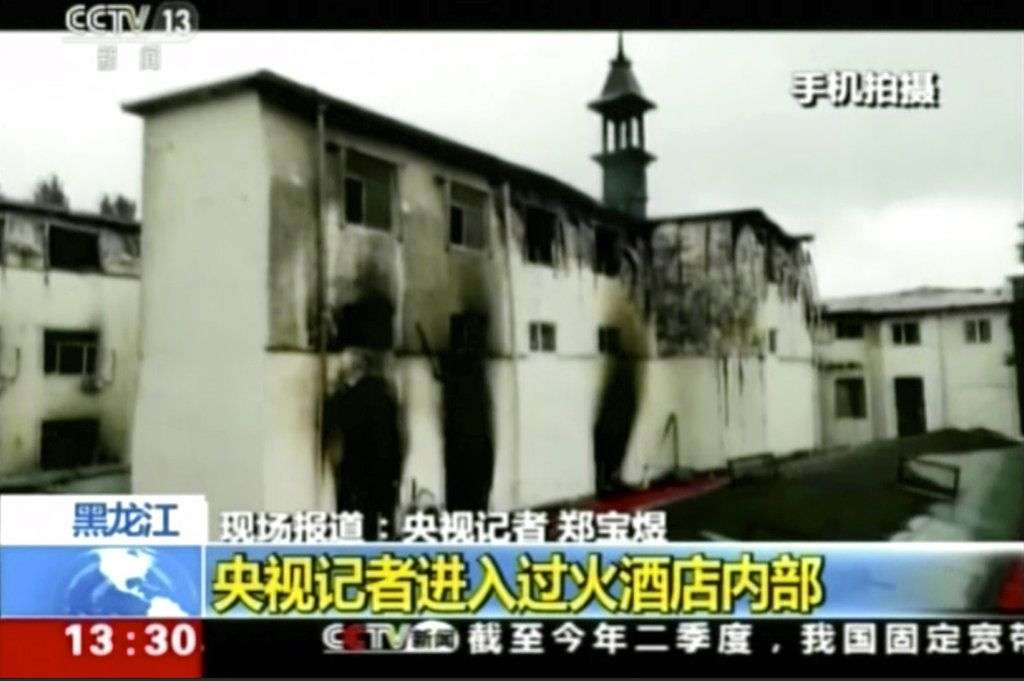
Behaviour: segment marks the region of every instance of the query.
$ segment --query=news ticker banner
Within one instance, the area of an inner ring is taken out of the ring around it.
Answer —
[[[993,602],[991,591],[1024,555],[1022,543],[929,544],[589,542],[495,543],[362,542],[352,533],[361,520],[334,515],[349,526],[339,533],[263,534],[273,539],[329,537],[317,543],[257,543],[209,541],[207,504],[202,496],[108,496],[5,495],[0,504],[0,676],[193,675],[240,672],[229,663],[233,650],[252,659],[300,651],[321,656],[359,652],[464,655],[539,654],[514,650],[513,641],[547,641],[556,647],[540,653],[574,655],[587,642],[634,641],[609,655],[655,652],[692,655],[733,653],[729,637],[758,627],[771,633],[756,654],[796,655],[811,636],[836,641],[884,641],[894,623],[913,624],[921,641],[956,627],[956,646],[921,643],[921,655],[1018,655],[1024,652],[1024,613],[1002,612],[977,604]],[[239,649],[231,632],[249,632],[258,645]],[[333,663],[319,659],[310,669],[326,673]],[[870,635],[848,627],[876,623]],[[695,636],[710,648],[685,643]]]

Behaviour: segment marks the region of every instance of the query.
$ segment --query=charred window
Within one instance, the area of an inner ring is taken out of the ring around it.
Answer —
[[[538,208],[530,207],[527,212],[526,221],[526,236],[527,258],[528,262],[549,265],[554,265],[554,245],[557,226],[555,213]]]
[[[619,233],[613,228],[598,226],[595,231],[595,256],[594,267],[595,271],[613,277],[619,275],[621,268],[619,245]]]
[[[554,352],[556,349],[556,329],[554,324],[549,322],[531,322],[529,326],[530,338],[530,350],[537,352]]]
[[[392,164],[349,150],[345,162],[344,195],[345,217],[347,223],[389,231],[392,225],[392,212],[394,177],[395,168]]]
[[[98,459],[99,437],[99,424],[97,419],[70,419],[66,420],[45,420],[42,424],[40,455],[40,465],[43,470],[66,469],[96,463]]]
[[[477,313],[462,313],[450,316],[450,346],[451,350],[472,351],[481,351],[486,347],[487,316]]]
[[[337,333],[328,341],[328,351],[337,351],[345,347],[353,347],[383,349],[390,349],[393,344],[393,330],[392,326],[393,308],[388,300],[378,297],[373,297],[345,305],[335,314]]]
[[[835,380],[835,393],[836,417],[843,418],[866,418],[865,387],[863,378],[841,378]]]
[[[97,233],[68,229],[51,225],[49,229],[49,247],[48,251],[49,259],[50,268],[86,271],[100,271],[99,237]]]
[[[361,179],[353,177],[346,177],[344,189],[345,203],[345,212],[346,222],[350,224],[363,224],[365,212],[364,207],[365,198],[364,193],[364,185]]]
[[[487,194],[456,183],[452,183],[450,189],[449,222],[449,240],[450,244],[476,249],[482,249],[486,247],[486,208]]]
[[[44,373],[62,375],[90,375],[95,373],[98,344],[98,333],[94,331],[70,331],[44,330]]]
[[[864,337],[864,324],[860,322],[848,321],[837,321],[836,326],[836,338],[841,339],[860,339]]]
[[[601,326],[598,330],[598,348],[600,353],[616,355],[621,353],[620,332],[618,328],[613,326]]]
[[[920,330],[918,322],[899,322],[891,324],[893,343],[897,345],[920,345]]]

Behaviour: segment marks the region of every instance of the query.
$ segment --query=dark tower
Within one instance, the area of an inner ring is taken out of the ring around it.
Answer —
[[[600,114],[602,119],[602,151],[593,157],[603,168],[603,201],[607,206],[615,208],[639,218],[645,218],[647,197],[646,180],[646,166],[656,158],[645,150],[644,114],[655,107],[654,103],[644,97],[638,82],[623,51],[622,34],[619,33],[618,54],[611,62],[611,67],[599,98],[589,104],[589,108]]]

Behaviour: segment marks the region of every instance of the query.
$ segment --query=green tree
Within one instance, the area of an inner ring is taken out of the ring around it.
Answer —
[[[45,178],[38,182],[34,190],[33,199],[34,203],[38,205],[53,207],[67,210],[69,207],[69,202],[59,178],[54,174],[47,179]]]
[[[100,203],[100,214],[106,216],[128,221],[134,220],[137,208],[137,203],[118,193],[113,199],[109,194],[104,194]]]

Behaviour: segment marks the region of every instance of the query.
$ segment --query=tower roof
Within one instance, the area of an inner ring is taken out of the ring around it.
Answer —
[[[644,97],[638,81],[631,67],[631,62],[624,54],[622,34],[620,32],[618,43],[618,53],[610,63],[610,69],[603,88],[598,98],[587,105],[593,110],[611,115],[640,113],[655,108],[654,103]]]

